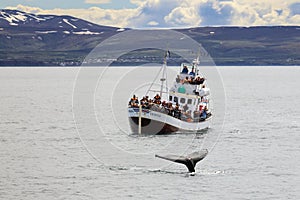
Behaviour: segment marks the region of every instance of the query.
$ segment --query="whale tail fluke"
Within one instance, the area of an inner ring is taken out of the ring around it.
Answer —
[[[192,153],[186,156],[171,155],[161,156],[156,154],[155,157],[156,157],[167,160],[172,161],[178,163],[184,164],[188,169],[190,173],[194,173],[195,171],[195,167],[197,163],[198,162],[205,158],[208,153],[208,151],[207,149],[203,149],[203,150],[195,152]]]

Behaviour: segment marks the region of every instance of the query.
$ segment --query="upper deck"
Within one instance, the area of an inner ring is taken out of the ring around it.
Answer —
[[[198,62],[199,61],[195,60],[192,64],[186,63],[182,63],[180,67],[180,71],[176,78],[173,86],[170,90],[169,92],[174,93],[179,93],[189,95],[203,96],[207,96],[209,93],[209,89],[205,88],[204,81],[205,83],[205,79],[200,73],[198,67]],[[201,94],[200,90],[201,91],[203,92]]]

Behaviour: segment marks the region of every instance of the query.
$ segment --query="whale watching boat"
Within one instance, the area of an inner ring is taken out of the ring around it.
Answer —
[[[161,89],[153,89],[154,84],[151,85],[143,98],[139,99],[134,95],[130,100],[128,106],[128,114],[130,126],[133,133],[146,134],[166,134],[176,132],[184,133],[189,132],[197,132],[209,128],[212,116],[212,109],[210,103],[210,90],[207,86],[205,77],[202,76],[199,69],[199,56],[191,63],[182,63],[177,76],[172,87],[168,89],[167,82],[167,61],[170,52],[167,51],[164,57],[163,64],[157,76],[160,88]]]

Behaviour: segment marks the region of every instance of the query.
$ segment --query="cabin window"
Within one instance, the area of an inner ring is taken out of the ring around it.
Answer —
[[[188,99],[187,104],[192,104],[192,99]]]
[[[174,102],[178,103],[178,97],[174,97]]]
[[[169,101],[172,101],[172,96],[169,96]]]
[[[184,104],[185,102],[185,98],[181,98],[180,101],[181,104]]]

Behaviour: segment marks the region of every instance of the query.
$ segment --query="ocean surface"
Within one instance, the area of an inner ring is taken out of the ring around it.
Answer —
[[[220,80],[208,79],[208,84],[221,83],[212,93],[224,92],[223,99],[215,99],[217,108],[222,101],[224,109],[214,113],[219,119],[210,129],[196,134],[181,133],[172,135],[142,136],[131,134],[128,124],[126,109],[128,100],[134,92],[138,93],[151,84],[148,80],[142,84],[148,74],[151,79],[156,69],[148,69],[144,76],[134,75],[130,68],[113,68],[103,73],[106,69],[92,68],[86,73],[79,68],[0,68],[0,199],[134,199],[272,199],[300,199],[300,104],[300,67],[217,67]],[[205,159],[197,164],[195,176],[189,176],[185,166],[156,158],[154,154],[187,154],[205,147],[209,149],[209,154]]]

